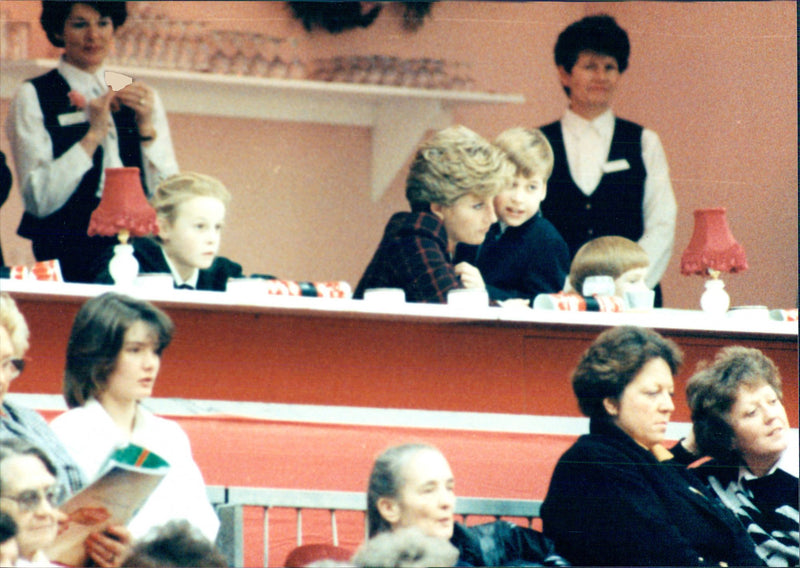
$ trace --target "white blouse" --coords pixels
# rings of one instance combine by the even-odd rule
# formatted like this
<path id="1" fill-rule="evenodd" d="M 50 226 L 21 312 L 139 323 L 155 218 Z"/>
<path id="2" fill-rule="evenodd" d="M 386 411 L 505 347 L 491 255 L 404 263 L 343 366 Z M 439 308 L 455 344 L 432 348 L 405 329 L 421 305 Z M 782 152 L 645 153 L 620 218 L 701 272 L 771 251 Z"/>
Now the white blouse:
<path id="1" fill-rule="evenodd" d="M 219 527 L 219 520 L 208 500 L 202 474 L 193 459 L 188 437 L 178 424 L 173 421 L 158 417 L 138 405 L 133 432 L 128 440 L 97 400 L 91 399 L 84 406 L 72 409 L 55 418 L 51 423 L 51 427 L 88 479 L 93 480 L 112 452 L 131 443 L 144 447 L 164 458 L 170 465 L 169 471 L 128 525 L 133 537 L 140 538 L 153 528 L 159 527 L 173 519 L 185 519 L 200 530 L 209 540 L 214 541 Z"/>

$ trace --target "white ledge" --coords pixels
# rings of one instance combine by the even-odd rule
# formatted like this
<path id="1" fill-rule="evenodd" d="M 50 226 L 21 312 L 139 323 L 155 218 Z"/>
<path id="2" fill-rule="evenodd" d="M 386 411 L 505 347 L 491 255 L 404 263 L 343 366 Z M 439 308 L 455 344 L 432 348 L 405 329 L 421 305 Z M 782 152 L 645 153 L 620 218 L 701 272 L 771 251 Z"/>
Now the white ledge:
<path id="1" fill-rule="evenodd" d="M 601 328 L 625 325 L 631 325 L 663 330 L 715 335 L 721 333 L 745 337 L 782 338 L 796 341 L 798 336 L 798 322 L 776 321 L 763 318 L 748 319 L 723 315 L 711 316 L 699 310 L 657 309 L 647 312 L 594 312 L 535 310 L 528 308 L 473 307 L 468 308 L 443 304 L 407 303 L 389 306 L 361 300 L 320 298 L 311 297 L 184 290 L 149 290 L 137 287 L 122 288 L 110 285 L 0 279 L 0 289 L 11 294 L 16 298 L 34 299 L 42 301 L 81 301 L 109 291 L 124 293 L 154 302 L 165 308 L 235 311 L 282 315 L 362 319 L 385 321 L 423 322 L 450 325 L 512 326 L 540 330 L 553 326 L 575 328 Z"/>

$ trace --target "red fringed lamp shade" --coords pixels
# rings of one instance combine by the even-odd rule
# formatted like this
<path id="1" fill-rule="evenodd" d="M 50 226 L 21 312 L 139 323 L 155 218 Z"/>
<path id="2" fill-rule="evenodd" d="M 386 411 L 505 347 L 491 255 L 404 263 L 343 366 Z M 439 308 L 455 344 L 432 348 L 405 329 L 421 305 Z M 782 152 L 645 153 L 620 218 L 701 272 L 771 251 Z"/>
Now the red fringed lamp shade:
<path id="1" fill-rule="evenodd" d="M 121 242 L 127 242 L 128 235 L 139 236 L 157 234 L 156 212 L 148 202 L 144 194 L 140 179 L 139 168 L 133 167 L 109 168 L 105 170 L 105 182 L 101 202 L 91 215 L 87 233 L 91 236 L 99 235 L 104 236 L 114 236 L 119 234 Z"/>
<path id="2" fill-rule="evenodd" d="M 737 243 L 728 227 L 725 208 L 695 209 L 694 214 L 695 222 L 694 231 L 690 241 L 682 256 L 680 268 L 683 275 L 707 275 L 721 272 L 734 273 L 743 271 L 748 268 L 744 248 Z"/>

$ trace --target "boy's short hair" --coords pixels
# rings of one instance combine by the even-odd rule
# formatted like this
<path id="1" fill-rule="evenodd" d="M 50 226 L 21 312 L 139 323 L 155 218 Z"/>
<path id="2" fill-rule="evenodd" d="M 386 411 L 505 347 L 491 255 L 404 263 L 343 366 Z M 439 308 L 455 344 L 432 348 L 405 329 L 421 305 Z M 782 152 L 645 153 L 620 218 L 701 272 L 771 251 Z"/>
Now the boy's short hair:
<path id="1" fill-rule="evenodd" d="M 111 18 L 113 26 L 115 30 L 124 24 L 127 18 L 126 2 L 116 1 L 83 1 L 79 2 L 59 0 L 43 0 L 42 5 L 42 12 L 40 18 L 40 23 L 50 43 L 55 47 L 64 48 L 63 34 L 66 22 L 74 4 L 80 3 L 88 5 L 97 11 L 101 16 Z"/>
<path id="2" fill-rule="evenodd" d="M 552 148 L 546 137 L 539 129 L 516 127 L 503 131 L 495 140 L 495 144 L 505 152 L 512 163 L 516 166 L 517 174 L 529 178 L 535 175 L 540 175 L 546 183 L 552 173 L 554 162 L 554 156 Z"/>
<path id="3" fill-rule="evenodd" d="M 581 52 L 590 51 L 613 57 L 617 62 L 620 73 L 624 72 L 627 68 L 630 51 L 630 44 L 626 31 L 617 24 L 614 18 L 606 14 L 588 16 L 573 23 L 563 30 L 558 37 L 554 51 L 556 65 L 562 67 L 570 74 Z"/>
<path id="4" fill-rule="evenodd" d="M 610 276 L 615 279 L 629 270 L 648 267 L 650 263 L 648 255 L 639 244 L 629 239 L 619 236 L 604 236 L 589 241 L 579 248 L 572 261 L 568 278 L 570 285 L 574 291 L 581 294 L 584 280 L 590 276 Z"/>
<path id="5" fill-rule="evenodd" d="M 176 219 L 178 206 L 184 202 L 194 197 L 212 197 L 219 200 L 227 207 L 231 200 L 231 194 L 218 179 L 204 174 L 193 172 L 182 172 L 169 177 L 158 185 L 150 201 L 158 215 L 165 218 L 172 224 Z"/>
<path id="6" fill-rule="evenodd" d="M 471 193 L 480 196 L 491 196 L 512 183 L 514 168 L 504 153 L 498 148 L 473 131 L 463 126 L 454 126 L 439 131 L 434 136 L 419 147 L 410 167 L 406 183 L 406 196 L 413 211 L 428 211 L 432 202 L 448 206 L 464 195 Z"/>

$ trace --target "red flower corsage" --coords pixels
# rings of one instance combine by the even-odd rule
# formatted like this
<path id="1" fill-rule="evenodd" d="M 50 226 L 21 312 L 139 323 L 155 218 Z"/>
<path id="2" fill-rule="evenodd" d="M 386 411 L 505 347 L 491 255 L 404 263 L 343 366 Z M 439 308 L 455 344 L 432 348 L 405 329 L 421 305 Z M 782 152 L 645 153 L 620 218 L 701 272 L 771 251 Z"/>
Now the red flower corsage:
<path id="1" fill-rule="evenodd" d="M 73 90 L 68 93 L 68 97 L 71 105 L 79 109 L 84 109 L 86 106 L 86 100 L 84 96 L 80 93 Z"/>

